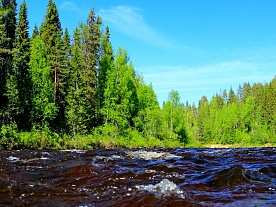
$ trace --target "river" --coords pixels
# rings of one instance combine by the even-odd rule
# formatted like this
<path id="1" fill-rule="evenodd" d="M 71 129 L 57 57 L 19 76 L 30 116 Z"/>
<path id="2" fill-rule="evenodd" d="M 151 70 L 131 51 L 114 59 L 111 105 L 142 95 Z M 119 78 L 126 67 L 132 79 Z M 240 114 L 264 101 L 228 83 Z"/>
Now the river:
<path id="1" fill-rule="evenodd" d="M 276 206 L 276 148 L 228 149 L 142 149 L 91 150 L 47 151 L 24 150 L 14 151 L 0 151 L 0 206 L 74 206 L 78 207 L 115 206 L 121 207 L 126 206 L 155 206 L 236 206 Z"/>

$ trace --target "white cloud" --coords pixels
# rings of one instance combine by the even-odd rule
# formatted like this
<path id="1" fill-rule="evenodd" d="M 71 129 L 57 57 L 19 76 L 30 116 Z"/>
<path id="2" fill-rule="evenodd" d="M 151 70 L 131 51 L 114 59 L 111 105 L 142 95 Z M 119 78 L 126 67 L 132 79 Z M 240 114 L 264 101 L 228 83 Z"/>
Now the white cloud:
<path id="1" fill-rule="evenodd" d="M 117 30 L 137 39 L 155 46 L 168 47 L 174 46 L 164 37 L 159 33 L 149 26 L 146 22 L 142 14 L 142 9 L 136 7 L 126 6 L 117 6 L 109 9 L 102 9 L 99 13 L 105 22 L 114 26 Z"/>

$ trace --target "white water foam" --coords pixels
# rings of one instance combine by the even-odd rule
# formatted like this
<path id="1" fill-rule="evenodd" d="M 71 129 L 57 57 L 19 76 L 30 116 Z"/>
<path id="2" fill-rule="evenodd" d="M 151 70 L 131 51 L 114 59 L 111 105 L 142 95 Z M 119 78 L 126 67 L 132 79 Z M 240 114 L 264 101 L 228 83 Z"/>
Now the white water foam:
<path id="1" fill-rule="evenodd" d="M 164 159 L 179 158 L 179 156 L 171 154 L 167 152 L 157 152 L 151 151 L 140 150 L 136 151 L 132 151 L 126 152 L 127 155 L 134 159 L 140 158 L 141 159 L 147 160 L 156 159 Z"/>
<path id="2" fill-rule="evenodd" d="M 139 185 L 135 186 L 138 190 L 142 191 L 146 191 L 155 194 L 158 198 L 175 196 L 181 198 L 185 198 L 184 194 L 183 196 L 183 192 L 174 182 L 167 180 L 169 179 L 163 179 L 161 182 L 154 185 L 153 184 L 145 185 Z"/>
<path id="3" fill-rule="evenodd" d="M 7 158 L 6 159 L 12 162 L 16 162 L 20 161 L 20 158 L 12 156 L 10 156 Z"/>

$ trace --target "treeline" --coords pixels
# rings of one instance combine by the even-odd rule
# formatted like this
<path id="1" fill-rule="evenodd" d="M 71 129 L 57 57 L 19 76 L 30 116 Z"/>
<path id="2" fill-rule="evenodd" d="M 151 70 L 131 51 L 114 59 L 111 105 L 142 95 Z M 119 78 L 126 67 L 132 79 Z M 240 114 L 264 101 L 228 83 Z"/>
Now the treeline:
<path id="1" fill-rule="evenodd" d="M 248 83 L 244 83 L 242 87 L 240 84 L 236 95 L 231 87 L 229 91 L 224 90 L 221 94 L 217 94 L 208 102 L 206 96 L 203 96 L 199 102 L 198 107 L 192 106 L 187 106 L 185 107 L 187 130 L 189 132 L 189 136 L 194 140 L 204 144 L 212 143 L 229 144 L 239 144 L 242 146 L 249 146 L 263 145 L 269 143 L 276 143 L 276 76 L 270 83 L 262 84 L 260 83 L 251 85 Z"/>
<path id="2" fill-rule="evenodd" d="M 17 5 L 15 0 L 2 0 L 0 6 L 0 136 L 0 145 L 2 149 L 21 148 L 47 148 L 52 149 L 75 148 L 108 147 L 134 147 L 145 146 L 154 147 L 199 146 L 203 144 L 216 143 L 228 144 L 239 143 L 254 143 L 258 144 L 275 143 L 276 97 L 276 79 L 272 80 L 270 84 L 254 84 L 251 88 L 250 84 L 243 84 L 237 96 L 232 90 L 216 96 L 209 102 L 204 95 L 200 101 L 198 106 L 180 103 L 180 98 L 177 91 L 171 91 L 168 100 L 160 107 L 151 84 L 144 83 L 142 76 L 135 72 L 134 67 L 129 58 L 126 50 L 119 48 L 115 53 L 110 42 L 110 34 L 107 26 L 104 30 L 102 19 L 91 10 L 85 23 L 80 23 L 71 38 L 67 29 L 62 30 L 56 5 L 53 1 L 49 0 L 44 20 L 39 27 L 35 26 L 30 37 L 29 28 L 27 6 L 24 0 L 20 6 L 18 16 L 16 11 Z"/>

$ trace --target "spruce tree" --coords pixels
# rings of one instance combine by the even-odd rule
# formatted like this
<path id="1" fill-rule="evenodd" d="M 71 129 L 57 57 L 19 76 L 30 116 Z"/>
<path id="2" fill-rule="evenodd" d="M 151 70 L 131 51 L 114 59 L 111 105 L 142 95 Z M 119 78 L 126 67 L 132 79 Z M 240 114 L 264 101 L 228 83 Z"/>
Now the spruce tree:
<path id="1" fill-rule="evenodd" d="M 32 38 L 35 38 L 38 34 L 39 36 L 39 31 L 37 25 L 35 24 L 32 35 Z"/>
<path id="2" fill-rule="evenodd" d="M 85 96 L 84 97 L 86 84 L 84 81 L 82 72 L 85 64 L 83 55 L 81 52 L 81 32 L 78 27 L 74 32 L 73 39 L 73 43 L 71 47 L 71 56 L 69 69 L 68 82 L 68 92 L 66 98 L 66 112 L 65 110 L 67 124 L 69 131 L 72 135 L 83 134 L 87 133 L 86 119 L 87 115 L 86 113 Z"/>
<path id="3" fill-rule="evenodd" d="M 62 30 L 58 11 L 55 3 L 51 0 L 49 0 L 45 17 L 44 21 L 41 25 L 40 32 L 41 38 L 44 43 L 45 47 L 45 51 L 47 56 L 47 66 L 50 67 L 54 93 L 53 94 L 54 103 L 56 107 L 60 109 L 60 113 L 56 114 L 58 115 L 53 123 L 54 127 L 57 129 L 61 128 L 64 118 L 64 102 L 65 96 L 62 90 L 64 90 L 60 86 L 64 85 L 62 77 L 63 77 L 62 70 L 65 68 L 62 68 L 63 59 L 65 58 L 62 49 Z"/>
<path id="4" fill-rule="evenodd" d="M 40 31 L 41 37 L 43 41 L 45 44 L 45 48 L 46 54 L 50 56 L 51 57 L 55 56 L 54 55 L 53 51 L 56 45 L 61 37 L 62 33 L 61 25 L 59 17 L 59 14 L 55 3 L 51 0 L 49 0 L 46 13 L 45 18 L 41 25 Z"/>
<path id="5" fill-rule="evenodd" d="M 233 90 L 232 87 L 230 87 L 229 94 L 228 98 L 227 103 L 228 104 L 234 103 L 238 101 L 238 99 Z"/>
<path id="6" fill-rule="evenodd" d="M 201 100 L 200 100 L 198 105 L 197 122 L 198 130 L 197 134 L 199 141 L 204 142 L 207 137 L 203 136 L 205 135 L 205 132 L 206 124 L 209 118 L 210 114 L 209 104 L 208 100 L 206 96 L 202 96 Z"/>
<path id="7" fill-rule="evenodd" d="M 6 57 L 11 54 L 11 50 L 6 47 L 8 40 L 7 36 L 5 32 L 5 24 L 4 17 L 7 13 L 7 11 L 2 7 L 4 6 L 0 5 L 0 124 L 5 122 L 5 120 L 3 112 L 5 111 L 4 108 L 6 105 L 6 99 L 5 95 L 4 95 L 6 91 L 6 87 L 7 71 L 5 67 L 6 63 Z"/>
<path id="8" fill-rule="evenodd" d="M 0 110 L 3 112 L 5 107 L 7 107 L 7 99 L 5 94 L 7 93 L 7 85 L 8 73 L 9 75 L 11 68 L 12 70 L 12 56 L 13 42 L 15 38 L 16 20 L 16 7 L 17 5 L 15 0 L 3 0 L 1 1 L 0 2 L 0 16 L 1 14 L 0 21 L 1 32 L 0 53 L 0 61 L 1 59 L 0 70 Z M 2 117 L 4 117 L 3 113 Z"/>
<path id="9" fill-rule="evenodd" d="M 101 29 L 102 21 L 100 17 L 95 15 L 94 9 L 92 9 L 88 16 L 86 23 L 81 25 L 82 37 L 81 47 L 81 51 L 83 55 L 85 64 L 82 73 L 84 79 L 85 85 L 84 93 L 85 101 L 86 119 L 86 125 L 88 130 L 92 129 L 96 126 L 97 122 L 96 113 L 96 104 L 97 106 L 96 97 L 96 88 L 98 84 L 97 76 L 97 72 L 99 67 L 100 56 L 101 36 Z"/>
<path id="10" fill-rule="evenodd" d="M 13 66 L 8 77 L 7 89 L 8 105 L 8 110 L 10 114 L 16 114 L 14 120 L 20 129 L 30 127 L 30 112 L 31 106 L 30 102 L 31 96 L 31 84 L 29 72 L 29 62 L 30 56 L 29 51 L 30 43 L 28 30 L 27 9 L 26 3 L 24 0 L 20 6 L 19 19 L 16 29 L 16 35 L 14 43 L 13 56 Z"/>
<path id="11" fill-rule="evenodd" d="M 96 110 L 97 124 L 103 124 L 103 118 L 100 113 L 100 111 L 104 104 L 104 91 L 106 87 L 107 75 L 107 73 L 113 66 L 114 57 L 111 43 L 110 42 L 110 36 L 109 29 L 107 26 L 105 35 L 103 35 L 101 42 L 101 56 L 99 64 L 98 73 L 98 82 L 96 98 L 97 98 L 97 108 Z"/>
<path id="12" fill-rule="evenodd" d="M 61 40 L 57 55 L 59 69 L 57 74 L 56 91 L 56 96 L 55 100 L 56 104 L 57 105 L 59 110 L 58 111 L 57 117 L 55 121 L 55 125 L 59 128 L 59 131 L 64 133 L 66 130 L 66 116 L 65 112 L 66 108 L 66 97 L 68 92 L 69 82 L 69 72 L 71 53 L 70 38 L 69 33 L 67 27 L 63 36 Z"/>
<path id="13" fill-rule="evenodd" d="M 8 41 L 6 47 L 7 48 L 11 50 L 13 49 L 13 43 L 15 39 L 16 23 L 16 14 L 17 16 L 16 9 L 17 5 L 16 0 L 2 0 L 2 4 L 4 9 L 8 11 L 7 15 L 5 15 L 4 19 L 5 25 L 5 29 L 6 37 L 10 39 Z"/>

